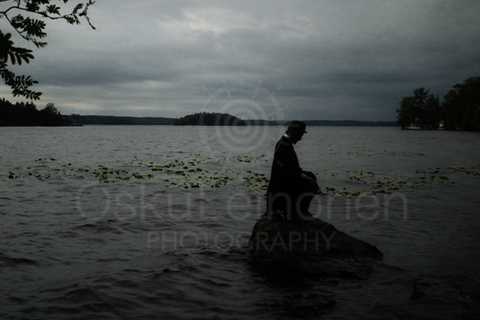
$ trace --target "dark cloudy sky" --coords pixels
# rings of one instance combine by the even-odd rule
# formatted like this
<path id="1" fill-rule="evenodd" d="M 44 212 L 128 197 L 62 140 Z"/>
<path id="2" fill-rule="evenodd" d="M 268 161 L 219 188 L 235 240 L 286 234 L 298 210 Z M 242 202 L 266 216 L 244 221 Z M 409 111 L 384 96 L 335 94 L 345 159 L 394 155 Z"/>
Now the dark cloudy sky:
<path id="1" fill-rule="evenodd" d="M 49 23 L 49 46 L 37 52 L 34 62 L 22 70 L 38 79 L 44 95 L 40 103 L 54 102 L 65 113 L 175 117 L 198 111 L 228 112 L 244 118 L 394 120 L 400 98 L 416 87 L 425 86 L 442 95 L 453 84 L 480 73 L 480 0 L 362 0 L 310 1 L 272 0 L 268 1 L 118 0 L 98 0 L 90 13 L 97 30 L 89 30 L 87 26 L 70 26 L 60 23 Z M 0 87 L 1 96 L 7 96 L 5 87 Z"/>

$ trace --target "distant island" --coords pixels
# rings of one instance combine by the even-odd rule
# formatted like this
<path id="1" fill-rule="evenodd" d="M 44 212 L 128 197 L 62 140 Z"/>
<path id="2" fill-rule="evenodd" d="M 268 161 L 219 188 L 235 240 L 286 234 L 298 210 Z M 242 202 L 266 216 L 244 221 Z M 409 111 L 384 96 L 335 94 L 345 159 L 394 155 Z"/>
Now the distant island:
<path id="1" fill-rule="evenodd" d="M 209 113 L 204 112 L 200 113 L 196 113 L 184 116 L 175 120 L 174 125 L 192 125 L 215 126 L 244 126 L 246 125 L 245 121 L 235 116 L 229 114 L 223 113 Z"/>

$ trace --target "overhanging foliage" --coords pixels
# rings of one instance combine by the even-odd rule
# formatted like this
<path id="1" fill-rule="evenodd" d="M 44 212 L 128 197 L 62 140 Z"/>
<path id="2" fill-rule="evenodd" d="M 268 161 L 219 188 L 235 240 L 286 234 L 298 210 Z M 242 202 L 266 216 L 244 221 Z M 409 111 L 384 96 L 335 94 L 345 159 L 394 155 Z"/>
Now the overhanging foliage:
<path id="1" fill-rule="evenodd" d="M 18 75 L 9 69 L 13 65 L 22 65 L 22 63 L 29 63 L 34 59 L 33 50 L 16 45 L 17 40 L 24 40 L 25 42 L 34 44 L 36 48 L 41 48 L 47 45 L 46 39 L 47 35 L 45 29 L 47 20 L 61 20 L 70 24 L 80 24 L 83 18 L 93 30 L 95 28 L 90 20 L 88 13 L 89 7 L 95 4 L 95 0 L 90 0 L 76 3 L 68 10 L 70 0 L 0 0 L 0 21 L 2 24 L 0 31 L 0 75 L 6 85 L 8 85 L 11 89 L 13 96 L 22 96 L 28 99 L 37 100 L 41 97 L 41 92 L 33 90 L 32 86 L 38 82 L 34 80 L 28 75 Z M 12 30 L 14 36 L 3 28 Z"/>

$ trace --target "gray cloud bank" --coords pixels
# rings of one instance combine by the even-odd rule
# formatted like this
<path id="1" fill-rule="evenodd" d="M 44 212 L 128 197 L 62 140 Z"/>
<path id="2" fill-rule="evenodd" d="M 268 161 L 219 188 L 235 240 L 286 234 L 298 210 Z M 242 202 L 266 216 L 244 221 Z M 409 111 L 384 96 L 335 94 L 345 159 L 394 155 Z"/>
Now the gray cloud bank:
<path id="1" fill-rule="evenodd" d="M 480 72 L 480 18 L 480 0 L 407 0 L 295 1 L 280 0 L 262 1 L 152 1 L 101 0 L 90 10 L 97 31 L 90 30 L 85 26 L 68 26 L 56 23 L 49 23 L 49 46 L 37 51 L 35 61 L 22 71 L 31 74 L 40 81 L 39 89 L 45 92 L 41 103 L 53 101 L 66 113 L 153 116 L 178 116 L 198 111 L 227 112 L 249 118 L 290 119 L 325 119 L 394 120 L 400 97 L 409 94 L 414 87 L 423 86 L 431 88 L 438 93 L 443 93 L 454 83 Z"/>

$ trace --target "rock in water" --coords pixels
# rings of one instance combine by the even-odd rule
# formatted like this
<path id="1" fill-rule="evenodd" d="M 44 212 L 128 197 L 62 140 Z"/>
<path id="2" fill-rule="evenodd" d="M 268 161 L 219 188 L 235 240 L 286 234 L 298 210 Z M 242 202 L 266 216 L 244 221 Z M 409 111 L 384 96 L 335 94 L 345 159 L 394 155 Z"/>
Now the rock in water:
<path id="1" fill-rule="evenodd" d="M 381 260 L 383 255 L 376 247 L 364 241 L 355 238 L 337 229 L 332 225 L 316 218 L 299 221 L 287 221 L 269 218 L 265 216 L 256 223 L 249 241 L 249 247 L 254 263 L 259 263 L 265 265 L 275 265 L 275 270 L 279 267 L 298 270 L 304 273 L 311 274 L 346 275 L 363 278 L 370 268 L 363 261 Z"/>

